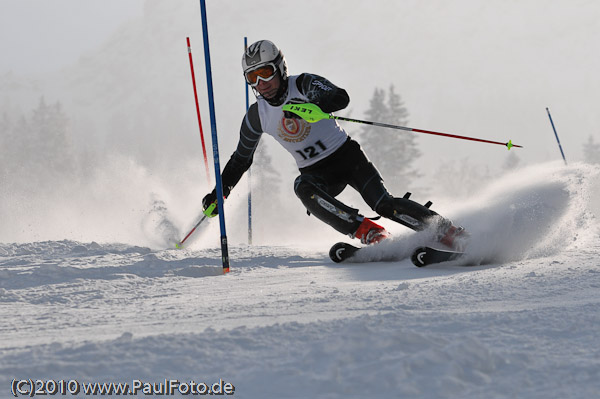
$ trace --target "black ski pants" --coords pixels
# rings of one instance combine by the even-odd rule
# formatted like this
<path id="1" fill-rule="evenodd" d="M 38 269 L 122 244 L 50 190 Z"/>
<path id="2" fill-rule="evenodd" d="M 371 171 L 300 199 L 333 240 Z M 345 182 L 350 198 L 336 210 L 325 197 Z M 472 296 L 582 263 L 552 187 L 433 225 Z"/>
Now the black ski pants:
<path id="1" fill-rule="evenodd" d="M 430 218 L 438 214 L 426 207 L 406 198 L 397 198 L 392 196 L 384 186 L 382 177 L 376 168 L 368 159 L 357 142 L 349 138 L 338 150 L 328 157 L 308 167 L 300 169 L 301 174 L 295 179 L 294 188 L 296 194 L 309 212 L 338 231 L 344 234 L 353 235 L 363 219 L 358 210 L 350 207 L 335 198 L 349 185 L 357 191 L 371 208 L 380 215 L 393 220 L 415 230 L 421 230 L 427 227 Z"/>

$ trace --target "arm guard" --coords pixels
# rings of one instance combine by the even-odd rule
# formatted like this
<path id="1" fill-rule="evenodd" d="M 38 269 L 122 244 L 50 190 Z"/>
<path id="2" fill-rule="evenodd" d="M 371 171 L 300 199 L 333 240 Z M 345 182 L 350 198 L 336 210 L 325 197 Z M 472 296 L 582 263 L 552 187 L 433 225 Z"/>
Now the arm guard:
<path id="1" fill-rule="evenodd" d="M 296 83 L 298 90 L 308 98 L 310 102 L 319 106 L 321 110 L 327 113 L 335 112 L 344 108 L 348 105 L 350 100 L 346 90 L 343 89 L 336 86 L 326 79 L 317 75 L 304 73 L 297 78 Z"/>
<path id="2" fill-rule="evenodd" d="M 222 173 L 223 195 L 227 197 L 246 171 L 249 169 L 253 161 L 253 156 L 262 134 L 262 130 L 259 117 L 257 104 L 255 102 L 249 109 L 242 122 L 240 130 L 240 138 L 236 149 L 227 163 L 224 168 Z"/>

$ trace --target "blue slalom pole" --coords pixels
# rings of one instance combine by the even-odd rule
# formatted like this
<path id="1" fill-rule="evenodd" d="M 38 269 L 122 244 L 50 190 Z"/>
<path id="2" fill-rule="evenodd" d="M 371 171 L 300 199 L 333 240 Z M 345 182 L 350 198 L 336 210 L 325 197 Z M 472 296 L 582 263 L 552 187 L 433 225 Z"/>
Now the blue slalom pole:
<path id="1" fill-rule="evenodd" d="M 247 171 L 248 181 L 248 244 L 252 246 L 252 190 L 251 167 Z M 245 91 L 246 99 L 245 97 L 246 103 L 246 113 L 249 108 L 249 91 L 248 86 L 244 78 Z M 247 48 L 247 37 L 244 37 L 244 52 Z"/>
<path id="2" fill-rule="evenodd" d="M 561 145 L 556 129 L 554 124 L 549 110 L 547 106 L 546 109 L 546 110 L 555 135 L 561 154 L 564 161 L 565 165 L 567 165 L 567 162 Z"/>
<path id="3" fill-rule="evenodd" d="M 216 186 L 218 213 L 220 224 L 223 273 L 229 273 L 229 261 L 227 240 L 224 213 L 224 200 L 219 157 L 218 143 L 216 121 L 214 100 L 212 78 L 208 31 L 205 0 L 200 1 L 205 57 L 208 97 L 211 123 L 211 127 Z"/>

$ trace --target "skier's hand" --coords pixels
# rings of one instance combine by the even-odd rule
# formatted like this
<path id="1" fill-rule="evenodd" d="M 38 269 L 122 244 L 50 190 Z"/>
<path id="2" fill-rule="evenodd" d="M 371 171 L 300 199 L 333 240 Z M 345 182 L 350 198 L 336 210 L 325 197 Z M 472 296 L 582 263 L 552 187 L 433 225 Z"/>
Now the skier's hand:
<path id="1" fill-rule="evenodd" d="M 289 111 L 284 111 L 284 118 L 289 119 L 301 119 L 303 118 L 299 115 L 293 112 Z M 295 98 L 286 102 L 286 105 L 291 104 L 303 104 L 305 101 Z"/>
<path id="2" fill-rule="evenodd" d="M 203 208 L 203 212 L 206 216 L 211 217 L 213 217 L 218 215 L 217 199 L 216 191 L 214 189 L 213 191 L 205 196 L 202 201 Z"/>
<path id="3" fill-rule="evenodd" d="M 302 117 L 295 113 L 290 111 L 284 111 L 284 118 L 289 119 L 302 119 Z"/>

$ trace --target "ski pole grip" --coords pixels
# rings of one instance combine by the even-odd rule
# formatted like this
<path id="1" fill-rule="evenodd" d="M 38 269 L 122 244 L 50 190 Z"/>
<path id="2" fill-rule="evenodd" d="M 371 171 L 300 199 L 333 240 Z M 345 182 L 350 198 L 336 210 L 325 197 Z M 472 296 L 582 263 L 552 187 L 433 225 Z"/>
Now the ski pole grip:
<path id="1" fill-rule="evenodd" d="M 214 209 L 217 207 L 217 200 L 210 205 L 203 211 L 204 215 L 210 218 L 213 217 L 217 216 L 217 214 L 213 214 Z"/>
<path id="2" fill-rule="evenodd" d="M 306 121 L 310 123 L 314 123 L 319 121 L 323 119 L 331 119 L 332 117 L 328 114 L 322 111 L 316 104 L 308 103 L 302 104 L 287 104 L 282 107 L 283 111 L 291 112 L 299 116 Z"/>

